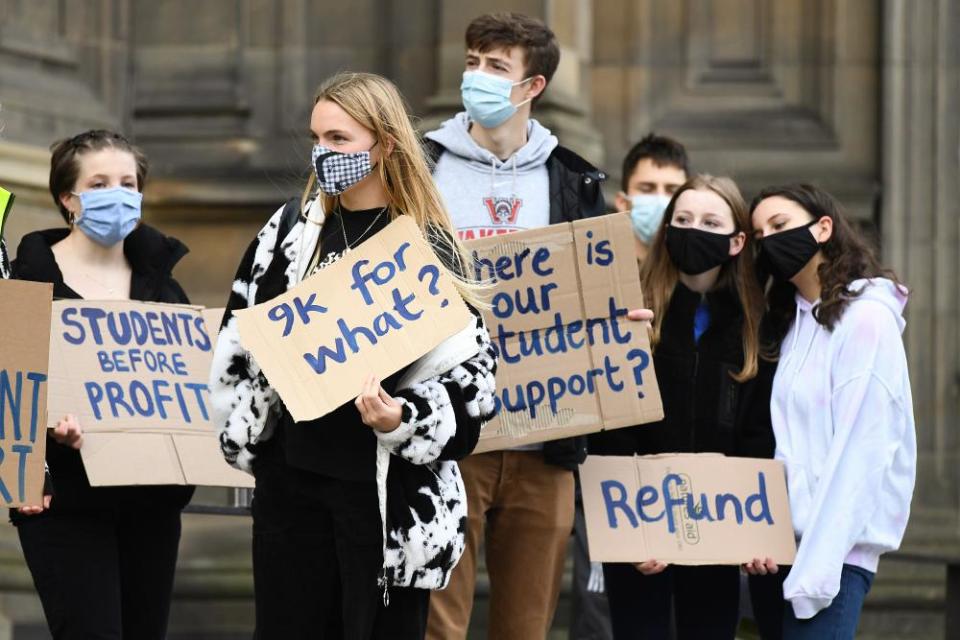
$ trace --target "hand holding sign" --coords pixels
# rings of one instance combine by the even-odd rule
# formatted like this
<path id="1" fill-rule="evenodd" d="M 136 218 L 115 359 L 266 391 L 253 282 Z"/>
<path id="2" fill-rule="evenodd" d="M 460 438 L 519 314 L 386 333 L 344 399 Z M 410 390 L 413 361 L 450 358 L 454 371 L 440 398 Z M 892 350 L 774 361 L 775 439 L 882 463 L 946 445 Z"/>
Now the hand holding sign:
<path id="1" fill-rule="evenodd" d="M 70 413 L 63 417 L 51 431 L 51 435 L 58 443 L 78 450 L 81 449 L 83 440 L 83 430 L 76 417 Z"/>
<path id="2" fill-rule="evenodd" d="M 654 314 L 652 310 L 644 308 L 637 308 L 628 311 L 627 318 L 632 321 L 649 322 L 654 319 Z"/>
<path id="3" fill-rule="evenodd" d="M 49 430 L 51 437 L 58 443 L 72 448 L 78 450 L 82 447 L 83 437 L 83 431 L 81 426 L 74 415 L 68 414 L 58 422 L 55 428 Z M 18 510 L 22 515 L 36 515 L 51 507 L 52 496 L 49 494 L 44 494 L 42 500 L 42 506 L 38 505 L 29 505 L 20 507 Z"/>
<path id="4" fill-rule="evenodd" d="M 662 562 L 655 560 L 649 560 L 644 562 L 634 564 L 635 568 L 644 575 L 647 576 L 655 575 L 661 573 L 669 566 L 668 563 Z"/>
<path id="5" fill-rule="evenodd" d="M 750 575 L 759 575 L 778 574 L 779 568 L 772 558 L 768 557 L 763 560 L 756 558 L 749 563 L 742 565 L 743 569 Z"/>
<path id="6" fill-rule="evenodd" d="M 354 401 L 364 423 L 378 431 L 386 433 L 395 430 L 401 424 L 402 408 L 382 387 L 376 377 L 371 375 L 366 380 L 363 391 Z"/>

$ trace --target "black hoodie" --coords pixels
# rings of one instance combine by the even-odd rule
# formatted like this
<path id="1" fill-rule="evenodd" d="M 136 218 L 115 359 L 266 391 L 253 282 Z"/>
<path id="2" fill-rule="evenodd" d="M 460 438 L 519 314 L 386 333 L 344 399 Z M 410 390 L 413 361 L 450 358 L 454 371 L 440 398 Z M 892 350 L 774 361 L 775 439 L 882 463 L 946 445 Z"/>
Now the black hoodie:
<path id="1" fill-rule="evenodd" d="M 188 503 L 193 493 L 193 486 L 93 487 L 89 485 L 79 452 L 48 437 L 46 457 L 51 476 L 54 496 L 50 511 L 122 507 L 171 507 L 179 509 Z M 124 241 L 124 253 L 132 269 L 130 296 L 132 300 L 168 303 L 189 303 L 185 292 L 172 276 L 172 269 L 188 251 L 185 244 L 141 223 Z M 54 299 L 80 299 L 80 295 L 66 285 L 51 247 L 70 235 L 69 229 L 58 228 L 30 233 L 22 239 L 12 266 L 13 277 L 17 279 L 52 283 Z"/>

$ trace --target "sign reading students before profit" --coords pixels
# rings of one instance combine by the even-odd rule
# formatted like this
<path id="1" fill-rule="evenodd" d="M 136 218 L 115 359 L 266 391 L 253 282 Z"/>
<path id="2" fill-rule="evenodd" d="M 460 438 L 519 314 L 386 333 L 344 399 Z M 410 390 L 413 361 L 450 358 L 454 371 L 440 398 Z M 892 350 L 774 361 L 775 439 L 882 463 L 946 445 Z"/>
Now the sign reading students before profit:
<path id="1" fill-rule="evenodd" d="M 627 320 L 626 310 L 643 305 L 630 219 L 624 214 L 615 214 L 467 242 L 473 256 L 477 279 L 494 283 L 490 306 L 483 314 L 499 353 L 497 377 L 497 417 L 483 429 L 476 452 L 482 452 L 640 424 L 661 419 L 663 415 L 645 325 Z"/>
<path id="2" fill-rule="evenodd" d="M 47 424 L 53 426 L 66 414 L 75 414 L 84 430 L 84 442 L 81 453 L 88 478 L 93 486 L 118 485 L 185 484 L 236 487 L 252 486 L 252 477 L 227 465 L 220 452 L 217 434 L 211 421 L 208 383 L 213 343 L 200 309 L 192 306 L 126 301 L 61 300 L 53 304 L 53 324 L 50 340 L 50 374 Z"/>
<path id="3" fill-rule="evenodd" d="M 43 490 L 46 435 L 46 415 L 47 375 L 52 288 L 51 284 L 20 281 L 0 280 L 0 316 L 3 326 L 0 336 L 0 507 L 11 507 L 41 504 Z"/>
<path id="4" fill-rule="evenodd" d="M 410 216 L 401 215 L 378 233 L 301 284 L 273 300 L 236 313 L 241 342 L 257 362 L 295 420 L 304 421 L 320 417 L 358 396 L 366 377 L 373 374 L 382 379 L 400 370 L 467 326 L 472 317 L 446 271 Z"/>
<path id="5" fill-rule="evenodd" d="M 653 559 L 674 564 L 740 564 L 768 556 L 778 564 L 792 564 L 796 550 L 783 464 L 776 460 L 726 457 L 719 454 L 667 454 L 641 457 L 589 456 L 579 469 L 590 558 L 594 562 L 640 562 Z"/>

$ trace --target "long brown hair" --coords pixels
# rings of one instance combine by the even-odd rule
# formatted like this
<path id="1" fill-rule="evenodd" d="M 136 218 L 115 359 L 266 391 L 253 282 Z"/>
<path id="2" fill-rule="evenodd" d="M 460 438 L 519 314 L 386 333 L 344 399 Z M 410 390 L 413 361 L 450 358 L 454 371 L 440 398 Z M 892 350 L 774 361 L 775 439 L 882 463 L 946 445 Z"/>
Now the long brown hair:
<path id="1" fill-rule="evenodd" d="M 431 174 L 421 140 L 411 123 L 407 106 L 395 85 L 384 77 L 368 73 L 340 73 L 323 82 L 315 95 L 314 105 L 323 100 L 334 102 L 362 126 L 371 131 L 383 150 L 391 147 L 391 153 L 383 154 L 374 168 L 387 193 L 390 218 L 394 219 L 399 215 L 409 215 L 414 219 L 424 236 L 430 240 L 442 261 L 452 265 L 451 273 L 461 296 L 476 307 L 485 304 L 480 294 L 483 287 L 470 280 L 473 270 L 466 267 L 472 263 L 459 240 Z M 303 207 L 315 191 L 316 177 L 312 171 L 301 200 Z M 334 211 L 340 197 L 319 194 L 325 212 Z"/>
<path id="2" fill-rule="evenodd" d="M 756 375 L 758 368 L 759 340 L 759 325 L 763 310 L 763 297 L 755 273 L 750 248 L 750 219 L 745 202 L 736 184 L 729 178 L 701 174 L 691 178 L 676 191 L 667 207 L 662 222 L 641 270 L 641 280 L 646 304 L 654 313 L 651 341 L 653 349 L 659 343 L 663 322 L 679 277 L 679 271 L 670 258 L 666 249 L 666 227 L 670 225 L 678 197 L 687 190 L 708 190 L 722 198 L 731 209 L 736 230 L 746 235 L 744 249 L 721 266 L 715 290 L 725 289 L 736 296 L 743 310 L 742 339 L 744 358 L 743 368 L 732 377 L 739 382 L 748 380 Z"/>
<path id="3" fill-rule="evenodd" d="M 848 287 L 856 279 L 885 277 L 902 286 L 894 272 L 883 267 L 876 256 L 875 250 L 859 232 L 847 221 L 838 202 L 827 192 L 811 184 L 790 184 L 764 188 L 751 202 L 750 215 L 764 199 L 780 196 L 799 205 L 815 220 L 827 217 L 832 220 L 832 233 L 829 239 L 819 247 L 824 259 L 816 270 L 821 289 L 821 300 L 812 311 L 817 322 L 832 331 L 852 299 L 856 298 L 862 291 L 851 292 Z M 792 324 L 796 313 L 795 286 L 788 281 L 771 281 L 767 293 L 769 344 L 764 344 L 764 355 L 774 358 L 778 355 L 780 343 Z"/>

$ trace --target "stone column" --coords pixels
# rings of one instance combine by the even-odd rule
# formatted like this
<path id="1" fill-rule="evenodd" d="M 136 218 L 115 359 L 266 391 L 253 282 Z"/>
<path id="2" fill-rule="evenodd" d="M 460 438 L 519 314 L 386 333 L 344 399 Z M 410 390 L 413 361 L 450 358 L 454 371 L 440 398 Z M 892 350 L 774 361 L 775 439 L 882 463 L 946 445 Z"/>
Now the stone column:
<path id="1" fill-rule="evenodd" d="M 62 222 L 47 191 L 49 160 L 47 148 L 53 141 L 92 127 L 120 128 L 123 124 L 127 79 L 126 59 L 128 0 L 100 0 L 96 2 L 74 3 L 0 2 L 0 137 L 0 178 L 4 187 L 16 193 L 17 201 L 5 235 L 12 252 L 25 232 L 34 228 L 54 226 Z"/>
<path id="2" fill-rule="evenodd" d="M 960 482 L 958 418 L 960 414 L 960 284 L 960 46 L 960 3 L 950 0 L 919 2 L 892 0 L 884 3 L 883 111 L 882 116 L 883 195 L 880 221 L 885 259 L 911 289 L 905 338 L 910 367 L 919 449 L 918 477 L 908 541 L 917 544 L 949 545 L 953 549 L 960 547 Z"/>

